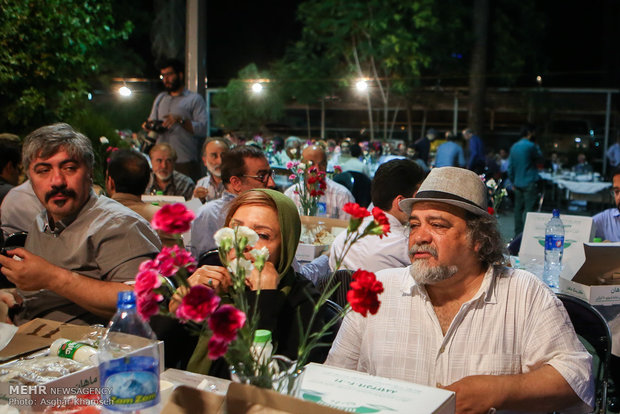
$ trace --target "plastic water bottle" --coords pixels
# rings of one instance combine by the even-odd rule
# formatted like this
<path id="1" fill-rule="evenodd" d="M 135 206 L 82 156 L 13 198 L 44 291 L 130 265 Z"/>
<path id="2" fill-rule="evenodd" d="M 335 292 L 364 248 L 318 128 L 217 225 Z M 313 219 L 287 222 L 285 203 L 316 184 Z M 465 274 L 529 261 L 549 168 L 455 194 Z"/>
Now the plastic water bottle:
<path id="1" fill-rule="evenodd" d="M 100 385 L 105 392 L 102 396 L 105 410 L 109 412 L 124 412 L 157 413 L 161 412 L 159 386 L 159 351 L 155 335 L 148 324 L 136 313 L 136 299 L 134 291 L 124 291 L 118 293 L 117 311 L 110 322 L 108 332 L 101 341 L 99 358 L 100 362 Z M 144 341 L 151 346 L 142 350 L 139 355 L 128 356 L 123 355 L 133 350 L 130 344 L 136 340 L 135 336 L 146 338 L 151 341 Z"/>
<path id="2" fill-rule="evenodd" d="M 271 331 L 262 329 L 256 330 L 254 339 L 251 351 L 255 360 L 259 361 L 260 364 L 264 364 L 270 359 L 273 352 L 273 348 L 271 340 L 272 336 Z"/>
<path id="3" fill-rule="evenodd" d="M 564 243 L 564 227 L 558 209 L 554 209 L 550 221 L 546 224 L 545 237 L 544 270 L 543 275 L 543 280 L 550 288 L 559 288 L 559 279 L 561 271 L 561 265 Z"/>

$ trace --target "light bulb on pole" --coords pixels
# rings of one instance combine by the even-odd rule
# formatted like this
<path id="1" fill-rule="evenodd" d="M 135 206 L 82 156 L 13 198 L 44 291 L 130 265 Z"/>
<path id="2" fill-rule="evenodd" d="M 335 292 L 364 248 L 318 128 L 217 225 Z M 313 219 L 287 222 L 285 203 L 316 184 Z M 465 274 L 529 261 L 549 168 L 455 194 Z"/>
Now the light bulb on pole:
<path id="1" fill-rule="evenodd" d="M 355 85 L 357 91 L 360 92 L 366 92 L 368 89 L 368 85 L 366 81 L 367 80 L 361 79 L 357 81 Z"/>
<path id="2" fill-rule="evenodd" d="M 132 95 L 132 92 L 130 88 L 128 88 L 125 84 L 118 89 L 118 93 L 123 97 L 128 97 Z"/>
<path id="3" fill-rule="evenodd" d="M 252 84 L 251 88 L 252 92 L 256 94 L 260 94 L 263 90 L 263 86 L 260 82 L 256 82 Z"/>

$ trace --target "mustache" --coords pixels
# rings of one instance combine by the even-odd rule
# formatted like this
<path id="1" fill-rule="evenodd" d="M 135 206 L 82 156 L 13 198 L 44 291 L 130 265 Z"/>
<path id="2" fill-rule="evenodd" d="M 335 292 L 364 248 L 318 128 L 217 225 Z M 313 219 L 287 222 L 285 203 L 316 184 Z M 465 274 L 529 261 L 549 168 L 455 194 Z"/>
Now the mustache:
<path id="1" fill-rule="evenodd" d="M 70 189 L 69 189 L 65 186 L 61 186 L 63 187 L 52 187 L 52 190 L 46 193 L 45 196 L 45 201 L 47 202 L 53 197 L 57 195 L 62 195 L 66 197 L 75 198 L 76 194 L 74 190 Z"/>
<path id="2" fill-rule="evenodd" d="M 429 245 L 419 245 L 415 244 L 417 245 L 413 245 L 409 251 L 409 255 L 412 257 L 418 252 L 425 252 L 429 253 L 435 258 L 437 258 L 438 254 L 437 255 L 437 250 Z"/>

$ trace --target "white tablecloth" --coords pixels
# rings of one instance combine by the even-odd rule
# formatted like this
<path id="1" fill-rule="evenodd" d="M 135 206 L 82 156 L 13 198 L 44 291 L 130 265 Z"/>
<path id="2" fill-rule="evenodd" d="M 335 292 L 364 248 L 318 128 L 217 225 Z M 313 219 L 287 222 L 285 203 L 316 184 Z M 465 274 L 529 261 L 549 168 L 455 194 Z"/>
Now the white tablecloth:
<path id="1" fill-rule="evenodd" d="M 561 188 L 566 189 L 572 193 L 589 194 L 595 194 L 612 187 L 612 182 L 586 182 L 563 180 L 555 180 L 554 182 Z"/>

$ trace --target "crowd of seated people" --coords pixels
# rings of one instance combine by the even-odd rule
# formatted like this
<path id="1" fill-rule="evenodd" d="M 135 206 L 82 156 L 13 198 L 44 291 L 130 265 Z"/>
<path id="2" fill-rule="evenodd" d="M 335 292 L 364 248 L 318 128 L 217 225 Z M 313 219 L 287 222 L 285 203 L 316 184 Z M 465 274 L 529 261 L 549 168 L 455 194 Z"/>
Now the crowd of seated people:
<path id="1" fill-rule="evenodd" d="M 21 150 L 21 164 L 29 181 L 10 189 L 0 208 L 3 228 L 19 228 L 28 233 L 24 246 L 11 249 L 0 259 L 1 273 L 16 287 L 0 293 L 0 300 L 17 307 L 12 323 L 21 324 L 38 316 L 73 323 L 106 323 L 114 312 L 117 292 L 130 289 L 141 262 L 156 257 L 168 235 L 156 232 L 148 222 L 157 208 L 142 202 L 140 194 L 157 193 L 200 199 L 198 214 L 187 246 L 197 257 L 213 248 L 213 232 L 224 225 L 244 225 L 256 230 L 260 235 L 258 247 L 266 247 L 271 254 L 261 277 L 261 294 L 256 296 L 257 272 L 250 273 L 245 294 L 260 310 L 259 327 L 271 330 L 279 353 L 295 359 L 300 325 L 308 326 L 319 292 L 308 274 L 294 262 L 301 231 L 298 195 L 293 187 L 277 191 L 272 169 L 286 160 L 298 160 L 326 172 L 339 161 L 372 180 L 370 190 L 373 205 L 387 214 L 394 232 L 390 237 L 370 239 L 355 250 L 345 265 L 351 269 L 373 265 L 385 288 L 378 313 L 366 318 L 350 312 L 330 347 L 318 349 L 309 360 L 456 391 L 457 411 L 535 410 L 558 411 L 571 406 L 583 411 L 594 405 L 591 357 L 579 341 L 559 299 L 533 274 L 503 266 L 504 250 L 496 220 L 487 211 L 487 189 L 475 171 L 450 166 L 433 168 L 428 175 L 417 159 L 431 163 L 432 142 L 420 142 L 408 158 L 406 146 L 347 140 L 344 151 L 337 141 L 286 139 L 280 153 L 264 138 L 252 145 L 222 138 L 208 139 L 202 150 L 206 176 L 196 186 L 191 179 L 175 170 L 175 150 L 168 144 L 157 144 L 146 154 L 130 149 L 116 151 L 106 163 L 106 196 L 93 191 L 94 151 L 89 139 L 66 123 L 42 126 L 25 137 Z M 175 367 L 218 376 L 228 376 L 225 362 L 207 360 L 207 338 L 196 338 Z M 232 283 L 227 268 L 212 264 L 199 267 L 188 279 L 191 285 L 202 285 L 224 295 Z M 345 220 L 350 217 L 341 207 L 356 200 L 350 190 L 327 177 L 323 214 Z M 472 130 L 466 130 L 470 140 L 479 145 Z M 474 170 L 479 168 L 479 160 L 470 158 Z M 320 316 L 311 329 L 320 329 Z M 157 331 L 166 340 L 166 328 Z M 338 239 L 331 250 L 340 249 Z M 11 222 L 17 214 L 23 221 Z M 329 272 L 327 256 L 323 264 Z"/>

